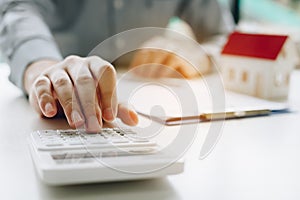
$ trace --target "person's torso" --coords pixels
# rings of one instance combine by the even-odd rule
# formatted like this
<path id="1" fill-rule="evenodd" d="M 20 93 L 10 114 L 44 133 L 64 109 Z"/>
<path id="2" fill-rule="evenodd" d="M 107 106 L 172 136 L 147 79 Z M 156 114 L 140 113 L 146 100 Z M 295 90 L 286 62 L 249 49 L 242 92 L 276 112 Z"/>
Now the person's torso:
<path id="1" fill-rule="evenodd" d="M 50 24 L 53 34 L 64 56 L 74 54 L 85 56 L 98 44 L 111 36 L 124 31 L 136 28 L 145 27 L 166 27 L 171 16 L 173 16 L 180 0 L 66 0 L 62 1 L 56 0 L 54 3 L 58 17 L 61 21 L 57 22 L 51 26 L 51 22 Z"/>

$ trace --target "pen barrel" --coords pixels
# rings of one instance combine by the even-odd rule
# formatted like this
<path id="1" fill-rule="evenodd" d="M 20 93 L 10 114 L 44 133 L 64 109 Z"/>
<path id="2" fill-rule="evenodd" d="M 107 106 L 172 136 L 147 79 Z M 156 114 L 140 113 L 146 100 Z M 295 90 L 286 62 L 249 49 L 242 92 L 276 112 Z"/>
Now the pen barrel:
<path id="1" fill-rule="evenodd" d="M 253 110 L 241 111 L 227 112 L 209 113 L 205 113 L 200 115 L 200 120 L 205 121 L 221 120 L 230 119 L 243 118 L 248 117 L 252 117 L 266 115 L 270 114 L 271 111 L 267 109 L 263 109 L 265 110 Z"/>

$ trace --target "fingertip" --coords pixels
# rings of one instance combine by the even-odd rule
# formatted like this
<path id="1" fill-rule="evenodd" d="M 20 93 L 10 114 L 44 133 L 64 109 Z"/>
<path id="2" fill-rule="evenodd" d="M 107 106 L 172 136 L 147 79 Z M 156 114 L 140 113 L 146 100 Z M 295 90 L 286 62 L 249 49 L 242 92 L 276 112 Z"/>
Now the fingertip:
<path id="1" fill-rule="evenodd" d="M 126 106 L 122 105 L 119 105 L 118 113 L 118 117 L 122 120 L 122 122 L 130 126 L 134 126 L 138 124 L 139 121 L 137 113 L 132 109 L 130 109 Z"/>
<path id="2" fill-rule="evenodd" d="M 80 127 L 85 124 L 83 123 L 85 122 L 82 116 L 78 111 L 74 110 L 73 110 L 71 114 L 71 120 L 72 120 L 70 124 L 71 126 L 76 127 L 74 128 Z"/>
<path id="3" fill-rule="evenodd" d="M 92 133 L 96 133 L 100 131 L 102 127 L 102 123 L 99 122 L 96 116 L 92 116 L 88 118 L 87 123 L 87 132 Z"/>
<path id="4" fill-rule="evenodd" d="M 139 120 L 138 116 L 136 112 L 132 110 L 130 110 L 129 113 L 130 118 L 132 123 L 130 124 L 128 124 L 134 126 L 138 124 Z"/>
<path id="5" fill-rule="evenodd" d="M 46 103 L 44 108 L 43 111 L 44 111 L 43 114 L 47 117 L 54 117 L 56 115 L 57 111 L 56 107 L 54 107 L 54 105 L 52 103 L 48 102 L 49 103 Z"/>
<path id="6" fill-rule="evenodd" d="M 114 120 L 115 118 L 115 114 L 113 112 L 112 108 L 106 108 L 105 110 L 104 108 L 102 115 L 104 116 L 102 116 L 105 121 L 110 122 Z"/>

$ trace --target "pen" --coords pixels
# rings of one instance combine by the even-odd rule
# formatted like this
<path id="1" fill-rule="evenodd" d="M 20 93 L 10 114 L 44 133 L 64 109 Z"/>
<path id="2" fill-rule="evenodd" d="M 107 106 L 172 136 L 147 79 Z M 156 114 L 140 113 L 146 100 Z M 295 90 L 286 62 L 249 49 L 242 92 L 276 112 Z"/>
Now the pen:
<path id="1" fill-rule="evenodd" d="M 261 110 L 255 110 L 237 111 L 226 112 L 212 113 L 205 113 L 200 115 L 199 117 L 201 121 L 208 121 L 217 120 L 228 119 L 232 119 L 248 117 L 260 116 L 267 115 L 271 113 L 271 110 L 267 109 L 263 109 Z"/>
<path id="2" fill-rule="evenodd" d="M 174 117 L 166 119 L 165 123 L 172 123 L 182 121 L 191 121 L 189 122 L 196 121 L 210 121 L 226 119 L 234 119 L 241 118 L 258 116 L 269 115 L 272 111 L 268 109 L 262 109 L 260 110 L 255 110 L 235 111 L 224 112 L 210 113 L 205 113 L 198 115 L 192 116 L 178 117 Z"/>

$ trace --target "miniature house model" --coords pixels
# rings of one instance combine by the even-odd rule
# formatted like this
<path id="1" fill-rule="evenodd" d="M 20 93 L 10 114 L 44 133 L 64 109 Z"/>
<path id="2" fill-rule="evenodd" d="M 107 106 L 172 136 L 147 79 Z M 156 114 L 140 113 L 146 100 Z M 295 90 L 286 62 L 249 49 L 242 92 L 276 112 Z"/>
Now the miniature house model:
<path id="1" fill-rule="evenodd" d="M 276 35 L 250 34 L 234 32 L 229 37 L 221 53 L 221 62 L 222 72 L 225 88 L 234 91 L 262 98 L 269 99 L 286 98 L 288 95 L 289 81 L 291 72 L 296 62 L 294 48 L 288 36 Z"/>

